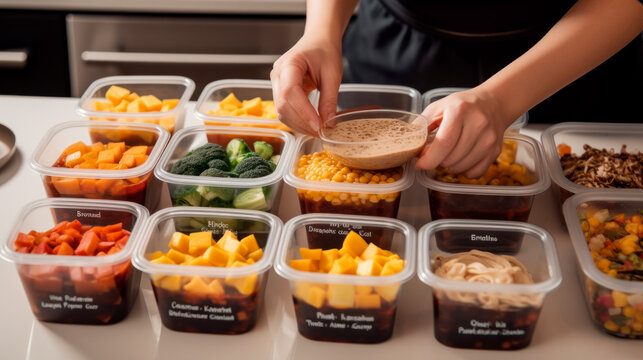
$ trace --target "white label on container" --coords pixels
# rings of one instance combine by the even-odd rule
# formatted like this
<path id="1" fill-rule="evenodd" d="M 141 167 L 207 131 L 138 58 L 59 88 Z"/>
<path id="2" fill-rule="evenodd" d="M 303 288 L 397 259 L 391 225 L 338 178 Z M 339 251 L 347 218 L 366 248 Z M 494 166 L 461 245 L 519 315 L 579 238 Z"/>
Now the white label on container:
<path id="1" fill-rule="evenodd" d="M 375 320 L 374 316 L 356 315 L 347 315 L 343 313 L 338 313 L 334 312 L 328 313 L 317 311 L 314 319 L 305 319 L 307 326 L 317 328 L 348 329 L 365 331 L 369 331 L 373 329 L 373 324 Z"/>
<path id="2" fill-rule="evenodd" d="M 489 234 L 481 235 L 471 234 L 471 241 L 493 242 L 498 242 L 498 238 L 494 236 L 488 235 Z"/>
<path id="3" fill-rule="evenodd" d="M 372 238 L 372 231 L 365 231 L 361 225 L 354 225 L 338 223 L 330 223 L 322 228 L 309 225 L 308 228 L 308 232 L 311 233 L 338 235 L 344 236 L 348 235 L 351 230 L 357 233 L 364 238 Z"/>
<path id="4" fill-rule="evenodd" d="M 458 334 L 469 335 L 494 336 L 525 336 L 525 330 L 521 329 L 508 329 L 506 322 L 500 321 L 486 321 L 482 322 L 472 319 L 469 323 L 469 327 L 458 326 Z"/>
<path id="5" fill-rule="evenodd" d="M 91 297 L 83 297 L 72 295 L 59 295 L 49 294 L 47 300 L 40 300 L 40 307 L 44 309 L 63 310 L 67 311 L 72 310 L 98 310 L 99 305 L 94 304 L 94 299 Z"/>
<path id="6" fill-rule="evenodd" d="M 203 306 L 179 303 L 173 300 L 167 314 L 171 317 L 203 320 L 226 321 L 235 321 L 236 319 L 231 307 L 203 305 Z"/>
<path id="7" fill-rule="evenodd" d="M 94 213 L 90 212 L 85 212 L 77 211 L 76 217 L 94 218 L 101 218 L 101 212 Z"/>

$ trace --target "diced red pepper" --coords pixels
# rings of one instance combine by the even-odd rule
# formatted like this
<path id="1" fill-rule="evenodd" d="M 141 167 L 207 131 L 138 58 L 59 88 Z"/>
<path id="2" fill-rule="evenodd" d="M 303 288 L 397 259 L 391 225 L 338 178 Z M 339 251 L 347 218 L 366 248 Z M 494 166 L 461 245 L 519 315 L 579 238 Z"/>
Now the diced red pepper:
<path id="1" fill-rule="evenodd" d="M 100 240 L 99 238 L 93 230 L 91 230 L 85 233 L 82 238 L 78 246 L 75 251 L 75 255 L 88 256 L 94 255 L 96 249 Z"/>

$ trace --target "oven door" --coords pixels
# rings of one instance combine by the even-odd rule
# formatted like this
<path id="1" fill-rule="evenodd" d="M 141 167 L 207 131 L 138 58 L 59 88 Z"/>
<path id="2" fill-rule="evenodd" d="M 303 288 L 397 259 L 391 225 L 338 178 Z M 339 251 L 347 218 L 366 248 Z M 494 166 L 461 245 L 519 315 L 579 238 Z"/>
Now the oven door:
<path id="1" fill-rule="evenodd" d="M 114 75 L 182 75 L 193 79 L 197 86 L 192 99 L 196 99 L 206 84 L 215 80 L 227 78 L 268 79 L 273 62 L 302 36 L 305 22 L 304 17 L 189 17 L 77 15 L 68 15 L 67 20 L 72 96 L 80 96 L 91 82 L 102 77 Z"/>

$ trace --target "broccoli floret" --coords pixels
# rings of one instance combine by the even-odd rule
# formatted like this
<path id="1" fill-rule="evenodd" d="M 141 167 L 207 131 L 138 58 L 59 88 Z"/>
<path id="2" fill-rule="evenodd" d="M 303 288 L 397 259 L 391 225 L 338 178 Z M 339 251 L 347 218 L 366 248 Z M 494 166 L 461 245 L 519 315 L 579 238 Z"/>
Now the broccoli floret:
<path id="1" fill-rule="evenodd" d="M 234 170 L 241 178 L 253 178 L 260 177 L 268 175 L 272 173 L 271 167 L 271 163 L 259 156 L 252 156 L 254 157 L 249 157 L 243 160 L 238 164 Z M 259 171 L 254 171 L 248 174 L 244 174 L 253 170 L 257 170 Z M 259 168 L 264 168 L 260 171 Z"/>
<path id="2" fill-rule="evenodd" d="M 208 159 L 208 160 L 219 159 L 223 160 L 228 158 L 227 157 L 225 148 L 220 145 L 213 143 L 207 143 L 197 148 L 192 150 L 188 155 L 199 155 Z"/>
<path id="3" fill-rule="evenodd" d="M 255 152 L 266 160 L 270 159 L 274 152 L 274 150 L 272 146 L 268 143 L 264 141 L 255 141 L 253 144 L 254 152 Z"/>
<path id="4" fill-rule="evenodd" d="M 189 155 L 178 161 L 173 164 L 170 170 L 171 173 L 181 175 L 191 175 L 196 176 L 208 168 L 207 161 L 199 155 Z"/>
<path id="5" fill-rule="evenodd" d="M 220 170 L 215 168 L 209 168 L 201 172 L 199 176 L 203 176 L 216 177 L 224 178 L 237 177 L 237 175 L 233 173 L 225 171 Z"/>
<path id="6" fill-rule="evenodd" d="M 242 154 L 251 152 L 251 150 L 247 143 L 243 139 L 235 138 L 228 143 L 226 147 L 226 151 L 227 157 L 230 163 L 236 158 Z"/>
<path id="7" fill-rule="evenodd" d="M 239 163 L 245 159 L 251 157 L 260 157 L 257 153 L 251 152 L 250 153 L 246 153 L 239 156 L 231 161 L 231 165 L 230 167 L 233 171 Z"/>
<path id="8" fill-rule="evenodd" d="M 229 171 L 230 167 L 227 161 L 227 156 L 225 160 L 226 161 L 219 159 L 215 159 L 208 162 L 208 167 L 211 168 L 218 169 L 222 171 Z"/>
<path id="9" fill-rule="evenodd" d="M 213 198 L 207 205 L 208 207 L 227 208 L 233 208 L 233 204 L 231 200 L 226 200 L 219 198 Z"/>
<path id="10" fill-rule="evenodd" d="M 171 196 L 173 202 L 175 206 L 200 206 L 201 200 L 201 196 L 197 190 L 197 186 L 191 185 L 179 185 L 172 191 Z"/>
<path id="11" fill-rule="evenodd" d="M 222 200 L 228 202 L 232 201 L 234 197 L 234 188 L 225 188 L 205 186 L 198 186 L 197 191 L 208 203 L 217 198 Z"/>

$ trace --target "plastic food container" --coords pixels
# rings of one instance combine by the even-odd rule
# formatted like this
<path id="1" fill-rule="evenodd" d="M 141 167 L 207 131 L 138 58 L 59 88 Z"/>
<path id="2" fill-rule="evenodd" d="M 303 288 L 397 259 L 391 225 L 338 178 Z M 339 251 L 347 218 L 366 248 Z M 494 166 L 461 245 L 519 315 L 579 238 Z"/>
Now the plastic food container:
<path id="1" fill-rule="evenodd" d="M 404 165 L 401 178 L 394 182 L 386 184 L 370 184 L 339 182 L 326 182 L 310 180 L 306 180 L 297 176 L 297 170 L 299 159 L 304 155 L 322 151 L 321 139 L 305 136 L 297 140 L 294 153 L 284 177 L 284 182 L 297 189 L 302 214 L 317 213 L 352 214 L 356 215 L 379 216 L 393 218 L 397 217 L 402 191 L 410 187 L 413 183 L 414 168 L 411 161 Z M 332 224 L 324 227 L 335 228 Z M 366 241 L 373 241 L 367 236 Z"/>
<path id="2" fill-rule="evenodd" d="M 205 125 L 224 126 L 270 128 L 292 132 L 288 127 L 276 119 L 270 119 L 255 117 L 222 116 L 210 114 L 210 112 L 219 109 L 219 102 L 227 97 L 230 93 L 234 93 L 238 100 L 248 100 L 258 97 L 265 101 L 273 101 L 271 81 L 267 80 L 226 79 L 209 83 L 202 92 L 197 102 L 195 109 L 195 117 L 204 122 Z M 309 98 L 313 104 L 316 104 L 316 92 L 312 92 Z"/>
<path id="3" fill-rule="evenodd" d="M 77 108 L 78 114 L 91 120 L 106 121 L 149 123 L 160 125 L 171 133 L 182 128 L 184 124 L 186 110 L 186 106 L 195 88 L 194 82 L 190 78 L 179 76 L 113 76 L 99 79 L 93 82 L 87 89 L 80 99 Z M 96 111 L 93 104 L 98 101 L 106 101 L 105 95 L 112 85 L 123 87 L 141 96 L 148 95 L 153 95 L 160 99 L 179 99 L 178 103 L 173 109 L 166 111 L 144 112 L 120 112 Z"/>
<path id="4" fill-rule="evenodd" d="M 404 86 L 387 85 L 365 84 L 341 84 L 339 89 L 337 101 L 337 109 L 338 113 L 344 112 L 350 110 L 360 110 L 380 108 L 394 110 L 400 110 L 419 114 L 422 110 L 422 102 L 420 94 L 416 89 Z"/>
<path id="5" fill-rule="evenodd" d="M 122 320 L 129 312 L 136 298 L 139 286 L 140 273 L 132 267 L 130 261 L 135 245 L 140 239 L 142 224 L 148 216 L 148 211 L 140 205 L 128 202 L 78 199 L 44 199 L 27 204 L 21 211 L 7 239 L 0 249 L 0 255 L 6 260 L 15 264 L 34 315 L 38 320 L 52 322 L 80 324 L 110 324 Z M 73 256 L 19 253 L 14 250 L 14 244 L 19 232 L 28 233 L 33 230 L 41 232 L 50 229 L 63 220 L 72 221 L 77 219 L 84 225 L 105 226 L 123 222 L 123 228 L 132 232 L 125 247 L 117 253 L 104 256 Z"/>
<path id="6" fill-rule="evenodd" d="M 185 205 L 198 206 L 221 207 L 220 202 L 208 201 L 197 193 L 192 203 L 186 204 L 179 201 L 184 197 L 181 193 L 197 191 L 199 186 L 220 188 L 225 195 L 225 201 L 233 206 L 246 206 L 244 205 L 235 205 L 240 195 L 246 196 L 251 189 L 262 189 L 265 202 L 260 202 L 261 206 L 253 206 L 248 209 L 269 211 L 274 214 L 278 213 L 279 198 L 282 184 L 281 180 L 288 166 L 293 149 L 294 137 L 290 134 L 279 130 L 260 128 L 243 128 L 224 126 L 220 127 L 212 126 L 196 126 L 183 129 L 174 135 L 155 170 L 155 174 L 157 178 L 167 183 L 171 198 L 174 206 Z M 173 163 L 181 159 L 191 150 L 209 142 L 218 144 L 224 147 L 234 138 L 244 139 L 249 145 L 258 140 L 266 141 L 274 147 L 274 154 L 282 155 L 274 171 L 268 176 L 257 178 L 222 178 L 202 176 L 176 175 L 169 172 Z"/>
<path id="7" fill-rule="evenodd" d="M 110 122 L 97 122 L 76 121 L 62 123 L 51 128 L 42 139 L 34 151 L 30 164 L 32 169 L 41 175 L 48 197 L 67 197 L 118 200 L 131 201 L 144 205 L 153 210 L 159 200 L 160 183 L 153 178 L 152 172 L 169 138 L 169 133 L 158 125 L 146 124 L 118 124 Z M 125 142 L 126 146 L 146 145 L 153 147 L 146 161 L 139 166 L 121 170 L 82 169 L 78 168 L 55 167 L 55 163 L 65 160 L 60 157 L 67 147 L 81 140 L 88 146 L 98 141 L 106 144 L 110 142 Z"/>
<path id="8" fill-rule="evenodd" d="M 309 339 L 335 342 L 376 343 L 384 341 L 391 337 L 393 331 L 398 297 L 401 285 L 412 277 L 415 269 L 415 249 L 416 237 L 415 230 L 409 225 L 399 220 L 365 216 L 319 214 L 299 215 L 286 223 L 275 262 L 275 270 L 281 276 L 290 280 L 297 323 L 300 334 Z M 295 270 L 290 265 L 290 260 L 300 258 L 299 248 L 317 248 L 319 244 L 310 242 L 308 234 L 331 225 L 339 230 L 323 232 L 324 239 L 322 249 L 340 248 L 346 235 L 352 230 L 361 234 L 365 240 L 369 231 L 376 231 L 386 236 L 386 240 L 380 242 L 382 248 L 398 254 L 406 262 L 402 272 L 387 276 L 365 276 L 316 273 Z M 356 298 L 360 295 L 380 296 L 380 307 L 365 307 L 360 305 Z M 314 305 L 307 302 L 310 292 L 325 292 L 331 296 Z M 342 306 L 330 305 L 330 298 L 342 292 L 348 300 Z"/>
<path id="9" fill-rule="evenodd" d="M 643 124 L 609 123 L 577 123 L 569 122 L 554 125 L 545 130 L 541 136 L 544 154 L 552 179 L 557 188 L 561 205 L 569 197 L 577 193 L 595 190 L 575 183 L 564 176 L 557 148 L 559 144 L 566 144 L 571 147 L 571 152 L 579 156 L 584 153 L 583 145 L 587 144 L 595 148 L 614 149 L 615 152 L 619 152 L 623 144 L 627 145 L 626 152 L 643 152 Z M 643 189 L 613 189 L 617 191 L 636 191 L 639 196 L 643 196 Z"/>
<path id="10" fill-rule="evenodd" d="M 282 225 L 280 219 L 273 215 L 264 212 L 229 209 L 218 209 L 194 207 L 167 208 L 157 212 L 150 218 L 145 227 L 145 238 L 135 250 L 133 262 L 136 267 L 149 275 L 163 324 L 168 328 L 177 331 L 225 334 L 239 334 L 251 330 L 255 325 L 262 300 L 268 271 L 271 267 Z M 195 266 L 151 263 L 146 256 L 159 250 L 167 253 L 170 239 L 175 230 L 185 233 L 211 231 L 214 239 L 219 239 L 227 229 L 233 232 L 240 238 L 253 234 L 264 253 L 263 257 L 254 264 L 243 267 L 231 267 Z M 197 291 L 184 287 L 198 276 L 206 286 L 216 282 L 223 291 Z"/>
<path id="11" fill-rule="evenodd" d="M 548 232 L 536 226 L 524 223 L 504 221 L 456 220 L 435 220 L 419 230 L 418 273 L 420 279 L 432 288 L 434 309 L 434 335 L 439 342 L 450 347 L 506 350 L 524 348 L 530 344 L 545 296 L 561 283 L 562 278 L 553 238 Z M 523 238 L 521 246 L 513 256 L 524 265 L 528 273 L 532 276 L 534 284 L 503 284 L 450 280 L 437 276 L 432 268 L 432 264 L 437 254 L 446 256 L 475 249 L 486 251 L 500 255 L 505 253 L 479 246 L 483 238 L 508 236 L 513 238 L 518 235 Z M 466 231 L 477 235 L 471 238 L 468 247 L 455 252 L 442 248 L 437 240 L 440 233 L 452 231 Z"/>
<path id="12" fill-rule="evenodd" d="M 469 88 L 455 87 L 446 87 L 442 88 L 436 88 L 426 92 L 422 96 L 423 104 L 423 108 L 426 108 L 429 104 L 441 99 L 453 93 L 461 91 L 469 90 Z M 506 131 L 513 133 L 519 133 L 520 129 L 526 126 L 528 122 L 528 112 L 519 117 L 519 118 L 508 127 Z"/>
<path id="13" fill-rule="evenodd" d="M 626 218 L 639 213 L 643 207 L 643 199 L 638 192 L 630 190 L 617 191 L 600 189 L 575 195 L 566 200 L 563 206 L 563 211 L 573 247 L 576 253 L 578 276 L 590 316 L 597 327 L 608 334 L 624 338 L 643 339 L 643 281 L 627 280 L 614 278 L 599 270 L 592 256 L 582 228 L 580 218 L 587 216 L 587 212 L 604 209 L 608 209 L 610 218 L 615 214 L 624 213 Z M 638 224 L 638 231 L 639 243 L 643 234 L 643 225 Z"/>
<path id="14" fill-rule="evenodd" d="M 548 189 L 550 181 L 538 142 L 527 136 L 516 134 L 505 134 L 505 140 L 514 141 L 517 145 L 515 162 L 527 168 L 536 179 L 531 185 L 521 186 L 503 186 L 448 183 L 436 180 L 435 170 L 418 172 L 418 181 L 428 189 L 431 220 L 446 219 L 477 219 L 527 221 L 529 217 L 534 199 L 536 195 Z M 456 249 L 460 246 L 458 238 L 468 238 L 466 233 L 452 236 L 447 231 L 439 234 L 442 247 L 451 246 Z M 519 239 L 513 241 L 504 237 L 504 241 L 488 242 L 487 246 L 491 249 L 495 248 L 510 251 L 520 246 Z"/>

